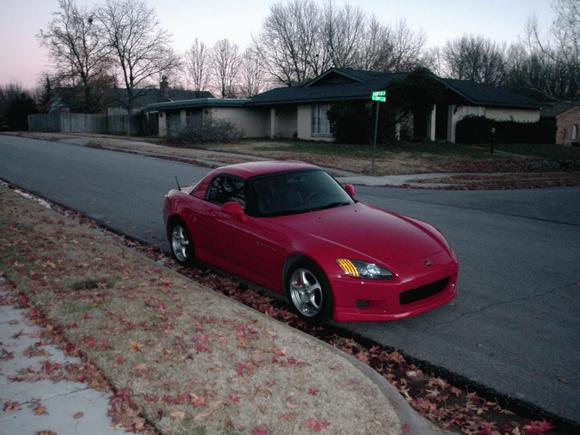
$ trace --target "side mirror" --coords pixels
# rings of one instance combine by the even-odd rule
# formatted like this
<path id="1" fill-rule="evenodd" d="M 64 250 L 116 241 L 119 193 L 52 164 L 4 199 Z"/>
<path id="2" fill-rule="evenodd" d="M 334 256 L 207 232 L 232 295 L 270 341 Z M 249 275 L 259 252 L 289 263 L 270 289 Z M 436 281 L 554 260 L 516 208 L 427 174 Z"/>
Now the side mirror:
<path id="1" fill-rule="evenodd" d="M 232 201 L 230 202 L 226 202 L 223 206 L 223 210 L 225 213 L 233 215 L 238 217 L 240 221 L 245 222 L 248 220 L 243 207 L 242 204 L 236 201 Z"/>
<path id="2" fill-rule="evenodd" d="M 346 184 L 344 187 L 347 193 L 353 198 L 355 198 L 356 194 L 356 190 L 354 185 L 350 184 Z"/>

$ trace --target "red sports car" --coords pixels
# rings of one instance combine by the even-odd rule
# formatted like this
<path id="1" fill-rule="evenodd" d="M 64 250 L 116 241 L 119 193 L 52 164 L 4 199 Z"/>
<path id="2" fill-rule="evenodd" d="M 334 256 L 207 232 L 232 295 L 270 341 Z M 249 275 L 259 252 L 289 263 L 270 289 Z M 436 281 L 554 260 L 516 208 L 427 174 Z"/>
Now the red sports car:
<path id="1" fill-rule="evenodd" d="M 315 321 L 377 321 L 396 320 L 416 315 L 448 303 L 456 296 L 458 260 L 441 233 L 429 224 L 367 205 L 356 200 L 354 186 L 342 186 L 318 166 L 297 162 L 252 162 L 221 167 L 212 171 L 196 185 L 171 191 L 165 196 L 164 217 L 172 253 L 180 264 L 189 265 L 196 259 L 212 265 L 285 295 L 300 316 Z"/>

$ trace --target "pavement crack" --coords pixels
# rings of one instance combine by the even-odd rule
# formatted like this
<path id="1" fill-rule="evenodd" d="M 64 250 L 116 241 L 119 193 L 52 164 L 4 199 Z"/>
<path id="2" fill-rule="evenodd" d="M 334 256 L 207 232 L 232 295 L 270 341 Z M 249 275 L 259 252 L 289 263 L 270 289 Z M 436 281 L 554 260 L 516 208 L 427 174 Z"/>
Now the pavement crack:
<path id="1" fill-rule="evenodd" d="M 426 332 L 437 327 L 457 322 L 459 320 L 467 316 L 480 313 L 489 309 L 493 307 L 499 306 L 521 301 L 528 300 L 544 296 L 558 291 L 566 288 L 570 286 L 579 285 L 580 281 L 574 281 L 542 292 L 527 296 L 524 296 L 507 300 L 489 303 L 475 310 L 468 311 L 460 314 L 453 319 L 442 322 L 435 324 L 423 329 L 422 331 Z"/>
<path id="2" fill-rule="evenodd" d="M 68 392 L 55 395 L 39 399 L 34 398 L 32 399 L 21 403 L 25 405 L 32 403 L 38 400 L 40 400 L 43 402 L 64 397 L 81 392 L 86 391 L 91 389 L 91 388 L 87 386 L 85 387 L 73 390 Z"/>

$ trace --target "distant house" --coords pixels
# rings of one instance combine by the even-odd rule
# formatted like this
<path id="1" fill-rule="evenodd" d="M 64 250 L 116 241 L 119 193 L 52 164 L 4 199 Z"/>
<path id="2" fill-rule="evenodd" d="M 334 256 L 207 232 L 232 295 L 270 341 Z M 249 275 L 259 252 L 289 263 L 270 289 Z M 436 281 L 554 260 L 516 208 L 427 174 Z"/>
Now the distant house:
<path id="1" fill-rule="evenodd" d="M 134 103 L 134 109 L 139 109 L 153 103 L 177 100 L 185 100 L 201 98 L 213 98 L 213 95 L 207 91 L 195 91 L 179 89 L 165 88 L 150 88 L 139 90 L 140 94 Z M 81 88 L 65 87 L 61 87 L 54 90 L 54 95 L 51 99 L 48 105 L 50 112 L 84 112 L 84 95 Z M 101 112 L 105 112 L 109 109 L 120 109 L 125 110 L 126 104 L 126 92 L 125 88 L 109 87 L 97 89 L 93 98 L 96 105 L 95 109 L 100 109 Z"/>
<path id="2" fill-rule="evenodd" d="M 555 144 L 570 145 L 576 143 L 580 143 L 580 103 L 576 102 L 577 103 L 551 103 L 542 107 L 541 114 L 542 118 L 555 118 L 556 124 L 556 131 Z"/>
<path id="3" fill-rule="evenodd" d="M 390 73 L 355 70 L 344 68 L 333 68 L 301 86 L 281 87 L 260 94 L 250 99 L 240 100 L 197 99 L 168 103 L 157 103 L 146 106 L 144 112 L 159 113 L 159 136 L 171 135 L 188 125 L 194 125 L 192 120 L 197 116 L 198 122 L 203 122 L 204 116 L 215 116 L 227 119 L 244 131 L 244 137 L 293 138 L 309 140 L 334 141 L 327 114 L 332 103 L 340 101 L 369 101 L 372 91 L 384 89 L 395 79 L 404 78 L 407 73 Z M 480 116 L 499 121 L 537 122 L 540 117 L 539 104 L 535 101 L 506 90 L 469 81 L 436 78 L 445 88 L 445 98 L 428 113 L 414 113 L 410 125 L 413 137 L 423 139 L 456 142 L 456 123 L 468 116 Z"/>

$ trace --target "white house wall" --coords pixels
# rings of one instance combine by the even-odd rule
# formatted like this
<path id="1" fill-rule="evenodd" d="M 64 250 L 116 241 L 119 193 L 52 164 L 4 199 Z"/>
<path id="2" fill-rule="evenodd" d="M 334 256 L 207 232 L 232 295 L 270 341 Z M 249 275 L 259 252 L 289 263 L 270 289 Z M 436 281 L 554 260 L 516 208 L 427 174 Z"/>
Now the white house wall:
<path id="1" fill-rule="evenodd" d="M 167 113 L 163 111 L 159 111 L 158 124 L 158 136 L 161 137 L 166 137 L 167 135 L 167 124 L 166 119 Z"/>
<path id="2" fill-rule="evenodd" d="M 294 138 L 297 133 L 297 110 L 295 106 L 290 106 L 292 107 L 276 108 L 275 112 L 276 116 L 275 136 L 279 138 Z"/>
<path id="3" fill-rule="evenodd" d="M 332 136 L 324 136 L 312 135 L 312 105 L 299 105 L 297 109 L 297 137 L 298 139 L 319 141 L 332 142 L 335 140 Z"/>
<path id="4" fill-rule="evenodd" d="M 233 108 L 219 107 L 209 109 L 213 119 L 218 119 L 227 121 L 231 123 L 239 129 L 243 131 L 243 137 L 251 138 L 266 137 L 268 136 L 269 128 L 267 110 L 248 108 Z"/>

